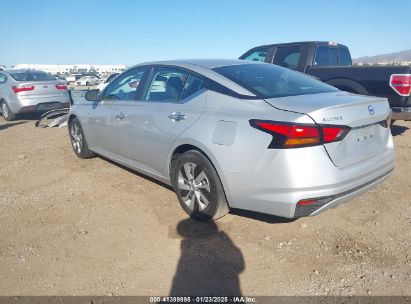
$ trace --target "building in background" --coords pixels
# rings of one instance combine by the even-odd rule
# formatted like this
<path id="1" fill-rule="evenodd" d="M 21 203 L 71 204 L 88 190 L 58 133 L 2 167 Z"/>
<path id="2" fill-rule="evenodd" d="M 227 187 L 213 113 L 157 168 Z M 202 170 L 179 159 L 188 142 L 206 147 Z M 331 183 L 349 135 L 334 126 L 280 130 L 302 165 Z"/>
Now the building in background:
<path id="1" fill-rule="evenodd" d="M 0 71 L 3 70 L 7 69 L 6 68 L 6 66 L 4 65 L 0 65 Z"/>
<path id="2" fill-rule="evenodd" d="M 127 68 L 124 64 L 112 65 L 105 65 L 95 64 L 97 65 L 89 64 L 63 64 L 59 65 L 59 64 L 54 65 L 50 64 L 17 64 L 11 67 L 14 69 L 32 69 L 44 71 L 51 74 L 58 74 L 65 75 L 69 74 L 86 73 L 109 74 L 123 71 Z"/>

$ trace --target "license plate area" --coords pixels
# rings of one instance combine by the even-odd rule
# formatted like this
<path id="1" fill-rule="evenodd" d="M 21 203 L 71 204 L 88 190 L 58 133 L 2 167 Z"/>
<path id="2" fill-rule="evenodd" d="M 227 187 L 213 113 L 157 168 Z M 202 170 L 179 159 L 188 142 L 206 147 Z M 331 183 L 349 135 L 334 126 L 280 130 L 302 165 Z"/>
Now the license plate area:
<path id="1" fill-rule="evenodd" d="M 362 143 L 371 142 L 374 140 L 375 136 L 375 127 L 374 125 L 372 126 L 365 127 L 355 130 L 355 135 L 356 141 Z"/>
<path id="2" fill-rule="evenodd" d="M 59 102 L 55 103 L 52 103 L 40 104 L 37 106 L 37 110 L 40 111 L 44 111 L 57 109 L 62 107 L 61 103 L 57 103 Z"/>

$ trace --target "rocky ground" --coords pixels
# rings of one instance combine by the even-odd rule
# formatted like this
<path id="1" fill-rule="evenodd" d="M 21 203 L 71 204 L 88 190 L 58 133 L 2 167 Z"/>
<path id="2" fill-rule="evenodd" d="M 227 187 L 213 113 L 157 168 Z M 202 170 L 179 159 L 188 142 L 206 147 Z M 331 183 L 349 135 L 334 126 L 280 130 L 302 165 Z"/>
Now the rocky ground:
<path id="1" fill-rule="evenodd" d="M 67 129 L 39 129 L 34 127 L 34 120 L 26 119 L 9 123 L 0 118 L 0 295 L 134 295 L 209 294 L 241 293 L 245 295 L 411 295 L 411 178 L 411 122 L 400 122 L 394 128 L 397 162 L 395 172 L 386 182 L 358 199 L 317 216 L 293 221 L 241 211 L 235 211 L 214 223 L 204 224 L 188 220 L 179 206 L 175 195 L 169 188 L 101 158 L 82 160 L 75 157 L 68 140 Z"/>

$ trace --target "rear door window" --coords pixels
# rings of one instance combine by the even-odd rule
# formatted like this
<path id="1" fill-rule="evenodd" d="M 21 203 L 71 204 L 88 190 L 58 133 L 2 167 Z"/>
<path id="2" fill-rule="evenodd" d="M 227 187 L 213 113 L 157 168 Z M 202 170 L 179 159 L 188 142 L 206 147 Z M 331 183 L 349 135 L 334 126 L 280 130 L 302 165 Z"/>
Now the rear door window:
<path id="1" fill-rule="evenodd" d="M 183 100 L 192 96 L 196 93 L 200 91 L 205 88 L 205 81 L 203 78 L 193 75 L 189 75 L 188 79 L 187 80 L 184 85 L 184 89 L 183 91 L 180 99 Z"/>
<path id="2" fill-rule="evenodd" d="M 300 62 L 301 52 L 301 47 L 299 46 L 292 46 L 288 47 L 278 47 L 275 53 L 275 55 L 273 63 L 284 67 L 294 69 L 298 68 Z"/>
<path id="3" fill-rule="evenodd" d="M 247 57 L 242 58 L 243 60 L 256 61 L 265 62 L 267 56 L 268 50 L 266 49 L 258 49 L 260 50 L 256 50 L 246 56 Z"/>
<path id="4" fill-rule="evenodd" d="M 189 75 L 188 72 L 175 68 L 161 67 L 156 69 L 149 85 L 147 91 L 145 95 L 145 100 L 149 101 L 172 102 L 178 102 L 182 93 L 187 79 Z"/>

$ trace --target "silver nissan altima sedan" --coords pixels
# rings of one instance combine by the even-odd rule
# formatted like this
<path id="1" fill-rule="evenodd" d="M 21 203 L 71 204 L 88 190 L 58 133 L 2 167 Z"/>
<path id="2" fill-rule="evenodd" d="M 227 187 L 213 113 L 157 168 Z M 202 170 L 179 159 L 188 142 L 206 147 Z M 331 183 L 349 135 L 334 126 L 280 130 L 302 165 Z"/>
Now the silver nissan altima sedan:
<path id="1" fill-rule="evenodd" d="M 137 65 L 123 72 L 101 92 L 94 90 L 86 92 L 86 101 L 72 105 L 69 120 L 69 130 L 72 146 L 77 156 L 84 158 L 99 154 L 174 187 L 182 207 L 190 216 L 202 220 L 216 219 L 223 216 L 232 208 L 239 208 L 291 218 L 315 215 L 327 209 L 348 201 L 374 187 L 388 177 L 394 168 L 394 148 L 389 126 L 391 112 L 386 98 L 362 96 L 340 91 L 335 88 L 297 72 L 270 64 L 237 60 L 181 60 L 147 63 Z"/>

